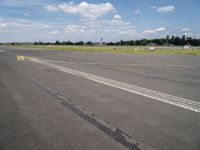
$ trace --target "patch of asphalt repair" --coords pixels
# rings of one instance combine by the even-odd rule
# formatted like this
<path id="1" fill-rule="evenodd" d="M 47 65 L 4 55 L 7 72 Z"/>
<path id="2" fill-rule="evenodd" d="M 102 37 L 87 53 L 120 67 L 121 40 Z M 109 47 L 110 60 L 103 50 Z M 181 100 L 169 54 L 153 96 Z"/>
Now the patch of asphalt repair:
<path id="1" fill-rule="evenodd" d="M 42 91 L 46 93 L 50 96 L 57 102 L 62 105 L 69 110 L 74 113 L 78 116 L 91 124 L 101 131 L 114 140 L 124 146 L 130 150 L 151 150 L 153 149 L 149 146 L 145 144 L 140 142 L 135 138 L 122 130 L 116 127 L 115 127 L 110 123 L 109 122 L 102 119 L 96 117 L 96 115 L 79 106 L 72 100 L 63 96 L 58 92 L 54 91 L 54 90 L 49 88 L 42 84 L 37 81 L 24 73 L 20 72 L 16 69 L 12 67 L 15 70 L 24 76 L 29 80 Z"/>

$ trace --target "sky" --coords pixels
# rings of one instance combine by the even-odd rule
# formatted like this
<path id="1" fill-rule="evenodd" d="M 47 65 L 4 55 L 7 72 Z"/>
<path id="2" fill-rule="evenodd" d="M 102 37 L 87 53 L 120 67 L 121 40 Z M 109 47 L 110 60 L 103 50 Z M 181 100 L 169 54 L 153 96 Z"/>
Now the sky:
<path id="1" fill-rule="evenodd" d="M 124 40 L 133 40 L 147 38 L 147 39 L 158 38 L 163 38 L 169 35 L 182 36 L 184 35 L 195 38 L 200 38 L 200 0 L 84 0 L 76 0 L 72 1 L 66 0 L 0 0 L 0 42 L 32 42 L 36 41 L 53 42 L 57 40 L 62 41 L 70 41 L 74 42 L 83 40 L 84 41 L 89 41 L 98 42 L 102 37 L 105 42 Z"/>

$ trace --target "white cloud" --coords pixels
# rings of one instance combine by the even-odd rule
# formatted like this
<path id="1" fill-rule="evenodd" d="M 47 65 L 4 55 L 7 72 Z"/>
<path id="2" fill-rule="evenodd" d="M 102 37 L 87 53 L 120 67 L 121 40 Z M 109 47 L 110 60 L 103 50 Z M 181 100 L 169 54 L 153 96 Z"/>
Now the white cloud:
<path id="1" fill-rule="evenodd" d="M 123 21 L 122 19 L 116 19 L 112 18 L 114 19 L 98 19 L 94 20 L 88 19 L 82 19 L 82 23 L 85 27 L 86 25 L 85 33 L 83 34 L 90 35 L 89 37 L 92 37 L 93 40 L 99 40 L 100 37 L 104 37 L 104 39 L 112 40 L 117 39 L 132 38 L 137 36 L 137 34 L 135 28 L 130 22 Z"/>
<path id="2" fill-rule="evenodd" d="M 128 30 L 124 31 L 121 31 L 120 34 L 123 35 L 137 35 L 136 30 Z"/>
<path id="3" fill-rule="evenodd" d="M 15 30 L 16 32 L 20 30 L 21 31 L 26 31 L 30 30 L 28 31 L 35 30 L 41 30 L 49 28 L 49 25 L 39 22 L 31 21 L 23 19 L 19 19 L 7 18 L 0 18 L 0 26 L 9 28 L 10 29 Z"/>
<path id="4" fill-rule="evenodd" d="M 192 30 L 188 28 L 187 28 L 182 28 L 183 33 L 184 32 L 188 32 Z"/>
<path id="5" fill-rule="evenodd" d="M 164 7 L 159 7 L 157 8 L 157 12 L 165 13 L 169 13 L 174 11 L 175 10 L 175 6 L 162 6 Z"/>
<path id="6" fill-rule="evenodd" d="M 161 32 L 166 30 L 166 28 L 164 27 L 162 27 L 154 30 L 157 32 Z"/>
<path id="7" fill-rule="evenodd" d="M 45 40 L 48 35 L 48 31 L 50 27 L 48 24 L 41 22 L 37 21 L 33 21 L 24 19 L 10 18 L 1 18 L 0 16 L 0 24 L 4 24 L 4 28 L 1 28 L 0 26 L 0 32 L 3 38 L 1 38 L 1 41 L 6 42 L 11 41 L 9 42 L 17 41 L 21 42 L 28 41 L 34 41 Z M 39 38 L 39 36 L 42 37 L 42 36 L 45 38 Z M 51 36 L 52 38 L 54 37 L 52 36 Z"/>
<path id="8" fill-rule="evenodd" d="M 96 18 L 109 13 L 114 11 L 115 9 L 112 5 L 111 3 L 107 2 L 108 3 L 94 4 L 88 3 L 83 1 L 79 4 L 74 4 L 73 2 L 60 4 L 56 6 L 50 5 L 46 6 L 45 8 L 50 11 L 55 11 L 59 10 L 64 12 L 67 13 L 75 14 L 79 14 L 84 17 L 87 18 Z"/>
<path id="9" fill-rule="evenodd" d="M 166 28 L 165 27 L 161 27 L 153 30 L 146 30 L 142 33 L 148 34 L 152 34 L 160 32 L 166 31 Z"/>
<path id="10" fill-rule="evenodd" d="M 117 29 L 117 31 L 126 30 L 131 30 L 135 28 L 130 22 L 128 22 L 118 19 L 113 19 L 109 20 L 105 19 L 92 20 L 88 19 L 84 19 L 83 21 L 82 19 L 83 24 L 85 24 L 85 26 L 95 29 L 100 32 L 104 32 L 106 29 L 114 31 L 113 30 L 114 28 L 115 32 Z"/>
<path id="11" fill-rule="evenodd" d="M 123 18 L 119 15 L 115 15 L 114 14 L 113 19 L 116 19 L 119 20 L 117 19 L 121 20 Z"/>
<path id="12" fill-rule="evenodd" d="M 65 32 L 74 33 L 84 33 L 86 28 L 85 26 L 77 25 L 67 25 L 64 29 Z"/>
<path id="13" fill-rule="evenodd" d="M 52 34 L 57 34 L 61 33 L 57 30 L 55 30 L 48 33 Z"/>
<path id="14" fill-rule="evenodd" d="M 151 34 L 156 32 L 153 30 L 146 30 L 142 33 Z"/>
<path id="15" fill-rule="evenodd" d="M 5 23 L 0 23 L 0 28 L 6 28 L 7 26 L 7 24 Z"/>
<path id="16" fill-rule="evenodd" d="M 25 14 L 24 12 L 24 16 L 28 17 L 31 16 L 30 13 L 26 12 Z"/>
<path id="17" fill-rule="evenodd" d="M 49 25 L 45 25 L 44 24 L 43 29 L 47 29 L 51 27 Z"/>
<path id="18" fill-rule="evenodd" d="M 152 6 L 149 8 L 156 9 L 158 8 L 156 6 Z"/>
<path id="19" fill-rule="evenodd" d="M 193 36 L 193 33 L 189 32 L 187 32 L 185 33 L 182 34 L 189 37 L 191 37 Z"/>
<path id="20" fill-rule="evenodd" d="M 135 16 L 136 15 L 141 13 L 141 11 L 142 10 L 138 9 L 134 11 Z"/>
<path id="21" fill-rule="evenodd" d="M 58 8 L 52 5 L 48 5 L 44 7 L 46 10 L 51 11 L 58 11 Z"/>

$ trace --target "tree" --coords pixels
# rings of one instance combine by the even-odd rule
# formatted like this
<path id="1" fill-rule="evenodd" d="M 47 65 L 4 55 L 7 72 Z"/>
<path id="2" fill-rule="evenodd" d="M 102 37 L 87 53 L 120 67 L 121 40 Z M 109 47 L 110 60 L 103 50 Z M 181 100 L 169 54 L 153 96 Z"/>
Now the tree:
<path id="1" fill-rule="evenodd" d="M 38 45 L 44 45 L 44 44 L 41 40 L 40 42 L 39 40 Z"/>
<path id="2" fill-rule="evenodd" d="M 166 38 L 166 45 L 170 44 L 169 43 L 169 35 L 167 35 Z"/>
<path id="3" fill-rule="evenodd" d="M 149 40 L 143 39 L 142 39 L 140 43 L 140 45 L 146 46 L 149 42 L 147 41 Z"/>
<path id="4" fill-rule="evenodd" d="M 181 45 L 181 39 L 179 37 L 175 37 L 174 41 L 174 45 Z"/>
<path id="5" fill-rule="evenodd" d="M 75 45 L 84 45 L 84 42 L 82 41 L 78 41 L 80 42 L 76 42 Z"/>
<path id="6" fill-rule="evenodd" d="M 60 43 L 57 39 L 55 43 L 56 45 L 60 45 Z"/>
<path id="7" fill-rule="evenodd" d="M 170 40 L 170 44 L 173 44 L 174 46 L 175 42 L 175 36 L 173 35 Z"/>
<path id="8" fill-rule="evenodd" d="M 90 41 L 89 40 L 86 44 L 91 46 L 92 45 L 94 44 Z"/>
<path id="9" fill-rule="evenodd" d="M 181 45 L 185 45 L 186 43 L 186 36 L 184 35 L 182 36 Z"/>
<path id="10" fill-rule="evenodd" d="M 110 43 L 107 43 L 107 45 L 111 46 L 116 45 L 116 44 L 112 42 L 108 42 Z"/>
<path id="11" fill-rule="evenodd" d="M 200 39 L 194 39 L 191 37 L 187 37 L 184 35 L 181 37 L 176 36 L 171 36 L 171 38 L 168 36 L 165 37 L 167 38 L 155 39 L 144 39 L 133 41 L 135 40 L 125 41 L 121 40 L 117 42 L 110 42 L 106 44 L 109 45 L 127 45 L 131 46 L 134 45 L 138 46 L 141 45 L 145 46 L 151 43 L 153 43 L 157 45 L 173 44 L 174 45 L 183 45 L 187 44 L 196 46 L 200 46 Z M 57 40 L 57 41 L 53 43 L 49 42 L 44 42 L 38 41 L 40 42 L 34 42 L 34 45 L 53 45 L 51 44 L 58 45 L 84 45 L 84 41 L 80 41 L 75 43 L 68 41 L 67 42 L 65 41 L 61 42 Z M 93 41 L 89 41 L 86 43 L 85 44 L 90 45 L 95 45 L 96 43 L 91 42 Z M 17 44 L 19 44 L 18 42 Z"/>
<path id="12" fill-rule="evenodd" d="M 130 46 L 136 45 L 135 44 L 135 43 L 132 39 L 131 41 L 127 41 L 126 44 Z"/>
<path id="13" fill-rule="evenodd" d="M 122 39 L 120 42 L 120 45 L 125 45 L 125 43 Z"/>
<path id="14" fill-rule="evenodd" d="M 187 37 L 186 42 L 186 44 L 190 45 L 191 43 L 192 45 L 192 37 Z"/>
<path id="15" fill-rule="evenodd" d="M 135 43 L 136 46 L 141 45 L 141 41 L 140 40 L 136 40 Z"/>
<path id="16" fill-rule="evenodd" d="M 200 45 L 200 40 L 196 39 L 192 39 L 191 41 L 191 45 L 196 46 Z"/>
<path id="17" fill-rule="evenodd" d="M 165 42 L 161 39 L 153 39 L 152 42 L 158 45 L 163 45 L 164 43 Z"/>
<path id="18" fill-rule="evenodd" d="M 68 42 L 67 40 L 66 45 L 74 45 L 74 43 L 69 41 Z"/>

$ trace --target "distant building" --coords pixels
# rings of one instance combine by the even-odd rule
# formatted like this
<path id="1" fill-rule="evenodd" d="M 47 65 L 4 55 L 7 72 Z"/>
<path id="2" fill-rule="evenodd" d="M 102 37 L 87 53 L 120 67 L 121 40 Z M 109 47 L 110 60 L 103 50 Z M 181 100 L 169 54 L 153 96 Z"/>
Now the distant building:
<path id="1" fill-rule="evenodd" d="M 186 45 L 185 44 L 184 49 L 190 49 L 191 47 L 191 45 Z"/>
<path id="2" fill-rule="evenodd" d="M 154 47 L 158 45 L 155 43 L 149 43 L 148 46 L 149 46 L 149 50 L 153 51 L 157 48 Z"/>
<path id="3" fill-rule="evenodd" d="M 154 43 L 149 43 L 148 46 L 158 46 L 158 44 Z"/>
<path id="4" fill-rule="evenodd" d="M 149 49 L 150 50 L 154 51 L 156 48 L 154 46 L 150 46 Z"/>

